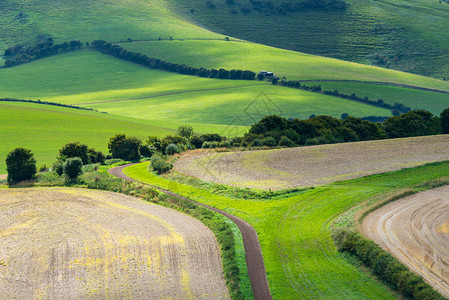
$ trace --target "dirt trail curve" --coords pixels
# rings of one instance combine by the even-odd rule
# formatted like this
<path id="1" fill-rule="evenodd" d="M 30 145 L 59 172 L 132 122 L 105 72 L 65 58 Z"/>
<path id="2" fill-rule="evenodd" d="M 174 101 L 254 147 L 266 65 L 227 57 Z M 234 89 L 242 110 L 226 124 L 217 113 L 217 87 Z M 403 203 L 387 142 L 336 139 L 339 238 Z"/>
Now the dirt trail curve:
<path id="1" fill-rule="evenodd" d="M 261 250 L 257 234 L 251 225 L 239 218 L 216 208 L 196 202 L 176 194 L 169 191 L 154 187 L 152 187 L 162 192 L 181 199 L 192 202 L 200 206 L 205 207 L 221 214 L 228 218 L 236 224 L 242 233 L 248 272 L 254 296 L 256 300 L 272 299 L 268 284 Z M 110 174 L 128 181 L 139 182 L 127 176 L 123 173 L 123 169 L 134 164 L 129 164 L 109 169 Z"/>
<path id="2" fill-rule="evenodd" d="M 420 275 L 445 297 L 449 297 L 449 185 L 436 189 L 422 192 L 399 200 L 386 205 L 370 214 L 363 220 L 362 227 L 364 234 L 396 257 L 411 269 Z"/>

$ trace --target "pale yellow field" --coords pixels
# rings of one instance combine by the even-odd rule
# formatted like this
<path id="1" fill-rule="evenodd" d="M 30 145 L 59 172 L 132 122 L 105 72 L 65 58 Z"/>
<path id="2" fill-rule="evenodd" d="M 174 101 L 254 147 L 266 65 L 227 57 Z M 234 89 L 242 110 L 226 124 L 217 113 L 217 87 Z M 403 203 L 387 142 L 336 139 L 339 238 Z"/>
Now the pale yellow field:
<path id="1" fill-rule="evenodd" d="M 119 194 L 89 190 L 64 188 L 42 189 L 0 189 L 0 299 L 127 299 L 228 299 L 229 295 L 224 281 L 219 248 L 213 233 L 199 221 L 179 212 Z"/>
<path id="2" fill-rule="evenodd" d="M 282 189 L 306 186 L 313 186 L 360 177 L 372 174 L 386 172 L 416 166 L 435 161 L 449 160 L 449 135 L 432 136 L 337 144 L 323 145 L 273 150 L 251 151 L 198 155 L 198 153 L 187 155 L 175 163 L 175 167 L 179 172 L 205 180 L 223 184 L 262 189 Z"/>

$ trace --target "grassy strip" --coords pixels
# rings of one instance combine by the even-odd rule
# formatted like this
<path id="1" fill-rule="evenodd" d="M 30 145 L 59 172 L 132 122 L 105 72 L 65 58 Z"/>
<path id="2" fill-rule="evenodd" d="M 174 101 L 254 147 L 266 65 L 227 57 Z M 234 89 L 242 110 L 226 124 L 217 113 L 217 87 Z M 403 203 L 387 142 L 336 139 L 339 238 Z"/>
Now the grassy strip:
<path id="1" fill-rule="evenodd" d="M 175 182 L 148 172 L 147 163 L 140 164 L 124 169 L 127 175 L 141 181 L 170 190 L 196 201 L 222 209 L 247 221 L 254 227 L 259 237 L 271 292 L 275 299 L 321 298 L 366 299 L 393 299 L 399 297 L 368 272 L 363 271 L 359 265 L 354 265 L 347 260 L 348 255 L 337 250 L 332 239 L 332 225 L 340 215 L 368 202 L 375 203 L 389 195 L 397 194 L 412 187 L 421 189 L 431 183 L 435 184 L 443 178 L 448 176 L 448 163 L 444 162 L 425 165 L 425 166 L 370 176 L 319 187 L 310 190 L 264 198 L 250 197 L 246 199 L 235 196 L 232 190 L 217 192 L 217 188 L 206 184 L 195 184 L 194 180 L 184 181 L 189 184 Z M 179 177 L 173 180 L 181 181 Z"/>
<path id="2" fill-rule="evenodd" d="M 379 279 L 393 289 L 399 292 L 406 298 L 421 299 L 446 299 L 442 296 L 420 277 L 411 271 L 394 257 L 371 240 L 369 240 L 356 231 L 347 231 L 343 230 L 336 233 L 333 237 L 336 245 L 341 252 L 346 252 L 356 256 L 366 266 L 370 268 Z"/>
<path id="3" fill-rule="evenodd" d="M 221 249 L 221 255 L 225 280 L 232 299 L 253 299 L 252 291 L 248 289 L 247 284 L 248 278 L 240 275 L 240 269 L 246 268 L 246 263 L 242 263 L 242 255 L 244 260 L 244 249 L 242 254 L 243 245 L 241 235 L 236 237 L 235 232 L 239 232 L 238 228 L 231 222 L 229 223 L 227 218 L 215 212 L 187 201 L 161 193 L 154 189 L 146 185 L 125 181 L 121 179 L 111 177 L 106 171 L 110 166 L 105 166 L 96 171 L 85 173 L 80 177 L 79 187 L 116 192 L 141 198 L 146 201 L 174 209 L 187 214 L 197 219 L 207 226 L 215 235 L 218 243 Z M 54 173 L 43 173 L 38 175 L 38 181 L 40 185 L 51 186 L 61 186 L 65 184 L 63 178 Z M 245 283 L 244 293 L 243 294 L 240 282 L 242 276 Z M 236 247 L 238 247 L 238 254 L 236 254 Z M 113 166 L 119 165 L 124 163 L 118 163 Z"/>

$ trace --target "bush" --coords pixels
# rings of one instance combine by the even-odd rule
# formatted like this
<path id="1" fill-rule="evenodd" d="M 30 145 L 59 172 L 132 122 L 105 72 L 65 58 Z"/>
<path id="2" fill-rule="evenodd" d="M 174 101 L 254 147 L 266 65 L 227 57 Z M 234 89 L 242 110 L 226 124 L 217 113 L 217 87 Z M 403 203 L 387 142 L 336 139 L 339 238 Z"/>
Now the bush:
<path id="1" fill-rule="evenodd" d="M 65 161 L 66 159 L 71 158 L 77 157 L 81 158 L 83 164 L 88 164 L 89 162 L 88 150 L 88 146 L 80 143 L 81 142 L 72 142 L 64 145 L 59 151 L 60 158 Z"/>
<path id="2" fill-rule="evenodd" d="M 78 176 L 82 174 L 82 170 L 83 164 L 81 158 L 75 157 L 76 158 L 71 158 L 66 161 L 63 168 L 64 173 L 68 178 L 68 179 L 72 181 L 76 180 Z"/>
<path id="3" fill-rule="evenodd" d="M 262 140 L 262 144 L 269 147 L 275 147 L 277 144 L 276 140 L 272 137 L 270 136 L 268 137 L 267 137 Z"/>
<path id="4" fill-rule="evenodd" d="M 166 147 L 165 152 L 165 153 L 169 155 L 173 155 L 180 152 L 180 151 L 179 147 L 175 144 L 171 143 L 173 144 L 170 144 Z"/>
<path id="5" fill-rule="evenodd" d="M 295 146 L 294 142 L 287 137 L 286 136 L 282 136 L 280 140 L 279 141 L 278 145 L 284 147 L 291 147 Z"/>
<path id="6" fill-rule="evenodd" d="M 15 184 L 22 181 L 34 179 L 37 172 L 36 163 L 33 153 L 29 149 L 21 148 L 17 148 L 7 154 L 6 160 L 7 172 L 8 174 L 7 181 L 9 185 Z"/>
<path id="7" fill-rule="evenodd" d="M 262 141 L 260 139 L 256 139 L 252 141 L 251 146 L 256 147 L 258 147 L 262 145 Z"/>
<path id="8" fill-rule="evenodd" d="M 169 171 L 173 166 L 170 164 L 164 161 L 160 156 L 154 155 L 151 160 L 151 166 L 155 172 L 156 171 L 158 174 L 162 174 Z"/>
<path id="9" fill-rule="evenodd" d="M 54 162 L 52 166 L 52 171 L 57 173 L 60 176 L 62 176 L 63 172 L 63 168 L 64 164 L 63 161 L 59 160 L 55 162 Z"/>
<path id="10" fill-rule="evenodd" d="M 150 158 L 154 153 L 155 152 L 153 147 L 150 148 L 150 146 L 146 146 L 142 145 L 139 150 L 141 155 L 141 156 Z"/>
<path id="11" fill-rule="evenodd" d="M 40 166 L 38 170 L 38 172 L 42 173 L 44 172 L 48 172 L 48 170 L 49 170 L 45 164 L 41 166 Z"/>
<path id="12" fill-rule="evenodd" d="M 194 131 L 192 126 L 188 125 L 181 125 L 183 126 L 179 126 L 177 130 L 177 135 L 185 138 L 188 140 L 194 135 Z"/>
<path id="13" fill-rule="evenodd" d="M 108 144 L 108 148 L 113 157 L 114 158 L 118 158 L 131 161 L 139 159 L 140 155 L 139 150 L 141 145 L 141 141 L 137 138 L 133 137 L 128 138 L 123 134 L 118 134 L 111 138 Z"/>

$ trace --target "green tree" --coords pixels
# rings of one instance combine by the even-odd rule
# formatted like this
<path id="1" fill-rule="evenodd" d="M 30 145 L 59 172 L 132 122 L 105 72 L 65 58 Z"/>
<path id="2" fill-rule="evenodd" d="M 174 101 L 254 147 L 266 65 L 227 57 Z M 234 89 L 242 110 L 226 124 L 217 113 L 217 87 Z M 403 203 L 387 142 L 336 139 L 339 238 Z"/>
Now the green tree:
<path id="1" fill-rule="evenodd" d="M 60 158 L 65 161 L 69 158 L 80 157 L 83 162 L 83 164 L 89 164 L 88 146 L 80 143 L 81 142 L 70 142 L 72 143 L 68 143 L 61 148 L 59 152 L 60 154 Z"/>
<path id="2" fill-rule="evenodd" d="M 119 145 L 126 139 L 126 135 L 122 134 L 118 134 L 112 137 L 111 138 L 108 144 L 108 147 L 109 151 L 114 158 L 119 158 L 117 152 Z"/>
<path id="3" fill-rule="evenodd" d="M 177 131 L 177 135 L 186 138 L 188 141 L 194 134 L 194 130 L 192 126 L 188 125 L 182 125 L 178 127 Z"/>
<path id="4" fill-rule="evenodd" d="M 7 171 L 8 175 L 7 180 L 8 184 L 11 185 L 15 184 L 21 181 L 29 180 L 33 179 L 37 171 L 36 165 L 36 161 L 33 154 L 30 149 L 21 148 L 17 148 L 7 154 L 6 161 Z"/>
<path id="5" fill-rule="evenodd" d="M 446 109 L 441 112 L 440 116 L 442 128 L 442 133 L 447 134 L 449 133 L 449 108 Z"/>
<path id="6" fill-rule="evenodd" d="M 73 158 L 69 158 L 65 163 L 63 169 L 64 174 L 72 181 L 74 181 L 78 176 L 82 174 L 82 171 L 83 163 L 80 157 L 75 157 Z"/>

